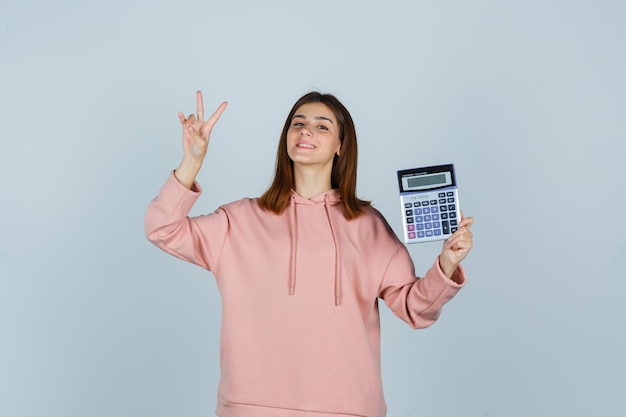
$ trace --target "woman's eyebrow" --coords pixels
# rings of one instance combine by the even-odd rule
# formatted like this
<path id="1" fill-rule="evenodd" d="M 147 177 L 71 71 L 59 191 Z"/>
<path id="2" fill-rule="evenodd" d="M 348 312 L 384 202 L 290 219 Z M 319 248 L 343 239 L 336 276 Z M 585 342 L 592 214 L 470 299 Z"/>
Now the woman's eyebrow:
<path id="1" fill-rule="evenodd" d="M 322 116 L 317 116 L 313 118 L 316 120 L 325 120 L 331 122 L 329 123 L 333 123 L 332 119 Z M 292 120 L 296 118 L 301 118 L 306 120 L 306 116 L 298 114 L 297 114 L 292 117 Z"/>

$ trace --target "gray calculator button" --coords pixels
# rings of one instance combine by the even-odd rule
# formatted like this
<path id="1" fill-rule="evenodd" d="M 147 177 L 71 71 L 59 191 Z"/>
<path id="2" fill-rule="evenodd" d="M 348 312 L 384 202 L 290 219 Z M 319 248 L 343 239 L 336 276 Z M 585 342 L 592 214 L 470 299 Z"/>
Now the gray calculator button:
<path id="1" fill-rule="evenodd" d="M 449 216 L 451 219 L 456 218 L 456 212 L 452 211 L 450 213 L 449 211 Z"/>
<path id="2" fill-rule="evenodd" d="M 413 214 L 413 210 L 406 210 L 405 213 L 406 216 L 412 216 Z"/>
<path id="3" fill-rule="evenodd" d="M 441 192 L 442 193 L 438 193 L 438 197 L 441 198 L 445 197 L 445 193 Z"/>
<path id="4" fill-rule="evenodd" d="M 404 207 L 406 208 L 410 208 L 412 207 L 412 203 L 405 203 Z"/>
<path id="5" fill-rule="evenodd" d="M 445 194 L 449 197 L 454 196 L 454 192 L 450 191 Z"/>
<path id="6" fill-rule="evenodd" d="M 439 208 L 441 212 L 444 212 L 448 210 L 449 209 L 445 206 L 442 206 Z"/>
<path id="7" fill-rule="evenodd" d="M 454 211 L 455 209 L 455 205 L 453 204 L 449 205 L 448 204 L 448 208 L 450 211 Z"/>
<path id="8" fill-rule="evenodd" d="M 437 200 L 431 200 L 430 203 L 432 205 L 436 205 L 437 204 Z"/>
<path id="9" fill-rule="evenodd" d="M 414 202 L 413 205 L 415 207 L 420 207 L 421 203 L 419 202 Z"/>
<path id="10" fill-rule="evenodd" d="M 441 213 L 441 219 L 446 220 L 444 219 L 448 219 L 448 213 Z"/>
<path id="11" fill-rule="evenodd" d="M 407 221 L 408 224 L 412 224 L 414 221 L 413 217 L 407 217 L 406 221 Z"/>
<path id="12" fill-rule="evenodd" d="M 448 198 L 447 201 L 449 203 L 454 203 L 455 199 L 453 198 Z"/>
<path id="13" fill-rule="evenodd" d="M 447 221 L 442 221 L 442 229 L 444 234 L 448 234 L 450 233 L 449 222 Z"/>
<path id="14" fill-rule="evenodd" d="M 422 206 L 428 206 L 429 204 L 429 202 L 427 201 L 423 201 L 422 204 Z"/>

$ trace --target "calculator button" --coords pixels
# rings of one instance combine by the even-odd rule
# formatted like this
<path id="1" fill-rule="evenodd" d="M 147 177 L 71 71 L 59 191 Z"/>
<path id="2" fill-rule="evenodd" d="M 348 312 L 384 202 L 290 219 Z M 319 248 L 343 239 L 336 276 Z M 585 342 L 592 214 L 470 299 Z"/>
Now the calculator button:
<path id="1" fill-rule="evenodd" d="M 448 213 L 450 214 L 449 215 L 451 219 L 454 218 L 456 218 L 456 212 L 452 211 Z"/>
<path id="2" fill-rule="evenodd" d="M 413 223 L 414 221 L 413 217 L 407 217 L 406 221 L 408 222 L 406 223 Z"/>
<path id="3" fill-rule="evenodd" d="M 405 213 L 406 216 L 412 216 L 413 214 L 413 210 L 406 210 Z"/>
<path id="4" fill-rule="evenodd" d="M 425 233 L 426 237 L 431 237 L 433 236 L 433 232 L 431 230 L 427 230 Z"/>
<path id="5" fill-rule="evenodd" d="M 429 202 L 427 201 L 423 201 L 422 204 L 422 206 L 428 206 L 429 204 Z"/>
<path id="6" fill-rule="evenodd" d="M 427 229 L 432 229 L 432 224 L 430 223 L 424 223 L 424 228 Z"/>
<path id="7" fill-rule="evenodd" d="M 436 205 L 437 204 L 437 200 L 431 200 L 430 203 L 432 205 Z"/>
<path id="8" fill-rule="evenodd" d="M 416 230 L 418 230 L 419 231 L 424 229 L 424 225 L 421 223 L 417 224 L 416 225 Z"/>
<path id="9" fill-rule="evenodd" d="M 457 220 L 450 220 L 450 225 L 452 226 L 456 226 L 458 225 Z"/>
<path id="10" fill-rule="evenodd" d="M 450 191 L 445 194 L 449 197 L 453 197 L 454 196 L 454 192 Z"/>
<path id="11" fill-rule="evenodd" d="M 410 208 L 412 207 L 412 203 L 405 203 L 404 207 L 406 208 Z"/>
<path id="12" fill-rule="evenodd" d="M 444 219 L 448 219 L 448 213 L 441 213 L 441 219 L 446 220 Z"/>
<path id="13" fill-rule="evenodd" d="M 447 221 L 442 221 L 442 229 L 444 234 L 448 234 L 450 233 L 449 222 Z"/>
<path id="14" fill-rule="evenodd" d="M 421 205 L 421 203 L 419 202 L 414 202 L 413 205 L 415 207 L 420 207 Z"/>
<path id="15" fill-rule="evenodd" d="M 424 215 L 424 221 L 427 222 L 431 221 L 431 216 L 429 215 Z"/>
<path id="16" fill-rule="evenodd" d="M 442 206 L 439 208 L 441 212 L 444 212 L 448 210 L 447 206 Z"/>
<path id="17" fill-rule="evenodd" d="M 438 193 L 438 197 L 441 198 L 445 197 L 445 193 L 441 192 L 442 193 Z"/>
<path id="18" fill-rule="evenodd" d="M 459 229 L 456 227 L 452 227 L 451 229 L 451 233 L 453 233 L 457 231 Z"/>
<path id="19" fill-rule="evenodd" d="M 415 226 L 412 224 L 410 225 L 408 225 L 407 228 L 408 231 L 413 231 L 415 230 Z"/>
<path id="20" fill-rule="evenodd" d="M 435 236 L 440 236 L 441 234 L 441 230 L 439 229 L 435 229 L 433 232 Z"/>
<path id="21" fill-rule="evenodd" d="M 453 198 L 448 198 L 447 201 L 449 203 L 454 203 L 455 199 Z"/>
<path id="22" fill-rule="evenodd" d="M 408 235 L 409 239 L 415 239 L 416 235 L 415 232 L 409 232 Z"/>
<path id="23" fill-rule="evenodd" d="M 430 213 L 432 208 L 431 207 L 427 207 L 423 209 L 423 213 L 426 214 Z"/>
<path id="24" fill-rule="evenodd" d="M 424 238 L 425 234 L 423 231 L 419 231 L 421 232 L 417 232 L 417 237 L 420 238 Z"/>
<path id="25" fill-rule="evenodd" d="M 455 209 L 455 205 L 453 204 L 449 205 L 448 204 L 448 208 L 450 211 L 454 211 Z"/>
<path id="26" fill-rule="evenodd" d="M 444 204 L 446 203 L 446 199 L 440 199 L 439 202 L 439 204 Z"/>
<path id="27" fill-rule="evenodd" d="M 439 210 L 439 208 L 435 206 L 436 207 L 431 207 L 431 213 L 437 213 Z"/>
<path id="28" fill-rule="evenodd" d="M 441 226 L 440 222 L 436 221 L 434 222 L 433 223 L 433 228 L 435 228 L 439 229 Z"/>
<path id="29" fill-rule="evenodd" d="M 432 217 L 432 220 L 439 220 L 440 218 L 439 214 L 434 214 L 430 217 Z"/>
<path id="30" fill-rule="evenodd" d="M 414 210 L 414 214 L 417 215 L 421 215 L 422 213 L 422 209 L 420 208 L 418 208 Z"/>

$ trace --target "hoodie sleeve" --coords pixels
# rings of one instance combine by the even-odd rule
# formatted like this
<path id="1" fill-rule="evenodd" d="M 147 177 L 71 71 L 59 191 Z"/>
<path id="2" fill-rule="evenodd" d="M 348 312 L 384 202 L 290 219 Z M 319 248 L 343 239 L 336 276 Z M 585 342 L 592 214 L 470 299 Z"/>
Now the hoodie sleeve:
<path id="1" fill-rule="evenodd" d="M 406 248 L 403 244 L 393 255 L 382 280 L 380 296 L 395 315 L 409 324 L 413 329 L 424 328 L 429 326 L 437 320 L 444 305 L 455 296 L 458 291 L 465 285 L 466 277 L 465 272 L 460 265 L 455 272 L 454 279 L 450 279 L 444 275 L 439 266 L 438 259 L 422 278 L 416 278 L 413 262 Z"/>
<path id="2" fill-rule="evenodd" d="M 149 204 L 145 218 L 145 233 L 149 241 L 166 252 L 179 258 L 209 270 L 215 270 L 228 230 L 228 217 L 222 208 L 211 214 L 190 218 L 188 215 L 193 205 L 201 195 L 202 189 L 196 182 L 192 190 L 187 189 L 178 182 L 172 172 L 156 198 Z"/>

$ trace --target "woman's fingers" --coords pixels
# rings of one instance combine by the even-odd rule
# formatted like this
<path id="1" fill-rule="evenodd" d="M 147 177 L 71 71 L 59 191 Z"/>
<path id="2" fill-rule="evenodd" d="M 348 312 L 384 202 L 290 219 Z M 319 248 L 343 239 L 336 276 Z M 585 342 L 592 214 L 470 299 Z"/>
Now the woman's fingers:
<path id="1" fill-rule="evenodd" d="M 203 121 L 204 119 L 204 112 L 203 99 L 201 91 L 197 91 L 196 95 L 197 107 L 197 117 L 199 121 Z"/>

